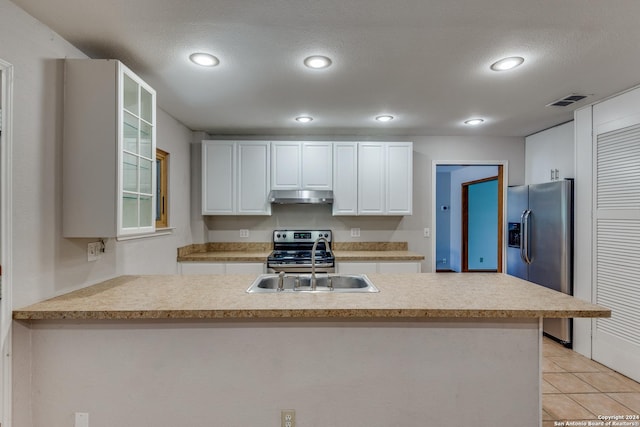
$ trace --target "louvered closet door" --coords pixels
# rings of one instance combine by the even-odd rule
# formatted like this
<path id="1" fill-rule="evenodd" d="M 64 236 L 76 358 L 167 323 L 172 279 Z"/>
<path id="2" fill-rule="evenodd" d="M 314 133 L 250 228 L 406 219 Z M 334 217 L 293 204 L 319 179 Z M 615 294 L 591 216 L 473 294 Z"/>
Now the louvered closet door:
<path id="1" fill-rule="evenodd" d="M 610 122 L 596 128 L 594 134 L 594 243 L 593 274 L 596 303 L 612 308 L 612 318 L 595 320 L 593 335 L 593 358 L 635 379 L 640 381 L 640 122 L 631 125 L 628 119 L 615 122 Z"/>

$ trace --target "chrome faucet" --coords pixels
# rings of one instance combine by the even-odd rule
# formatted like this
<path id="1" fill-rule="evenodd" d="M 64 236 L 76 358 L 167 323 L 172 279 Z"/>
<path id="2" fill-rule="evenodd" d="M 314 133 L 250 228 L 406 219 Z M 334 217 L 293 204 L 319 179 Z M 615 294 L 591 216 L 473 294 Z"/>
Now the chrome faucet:
<path id="1" fill-rule="evenodd" d="M 319 236 L 315 241 L 312 248 L 311 261 L 311 290 L 314 291 L 316 290 L 317 284 L 315 269 L 315 265 L 316 265 L 315 261 L 316 251 L 318 243 L 322 240 L 325 242 L 325 248 L 327 252 L 331 255 L 333 254 L 330 248 L 329 242 L 324 236 Z"/>
<path id="2" fill-rule="evenodd" d="M 278 276 L 277 292 L 278 291 L 283 291 L 284 289 L 284 284 L 285 272 L 281 271 Z"/>

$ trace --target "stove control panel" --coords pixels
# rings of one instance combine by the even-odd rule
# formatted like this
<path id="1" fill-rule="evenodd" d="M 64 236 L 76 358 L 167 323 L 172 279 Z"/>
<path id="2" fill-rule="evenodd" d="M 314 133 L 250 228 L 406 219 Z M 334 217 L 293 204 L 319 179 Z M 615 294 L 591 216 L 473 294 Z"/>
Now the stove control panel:
<path id="1" fill-rule="evenodd" d="M 319 237 L 323 237 L 331 242 L 332 238 L 332 234 L 331 230 L 275 230 L 273 233 L 273 243 L 314 243 Z"/>

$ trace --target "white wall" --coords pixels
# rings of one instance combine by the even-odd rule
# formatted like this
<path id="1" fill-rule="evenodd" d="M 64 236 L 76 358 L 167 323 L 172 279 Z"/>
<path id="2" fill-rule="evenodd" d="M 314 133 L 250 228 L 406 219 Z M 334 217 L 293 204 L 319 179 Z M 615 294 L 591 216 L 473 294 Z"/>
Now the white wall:
<path id="1" fill-rule="evenodd" d="M 525 184 L 532 184 L 542 183 L 551 181 L 550 174 L 551 169 L 558 169 L 560 179 L 569 178 L 575 178 L 575 158 L 574 123 L 572 121 L 545 130 L 529 136 L 525 140 L 525 157 L 526 161 L 525 172 Z"/>
<path id="2" fill-rule="evenodd" d="M 210 241 L 271 241 L 273 228 L 327 228 L 333 230 L 335 241 L 408 241 L 410 250 L 425 255 L 426 259 L 422 265 L 422 272 L 433 271 L 431 238 L 423 238 L 423 228 L 436 226 L 432 211 L 432 161 L 457 161 L 461 163 L 476 161 L 508 161 L 508 184 L 515 185 L 524 184 L 524 138 L 512 137 L 462 137 L 448 136 L 440 137 L 428 136 L 396 137 L 385 138 L 394 141 L 414 141 L 413 161 L 414 183 L 413 215 L 404 217 L 333 217 L 329 205 L 274 205 L 270 217 L 211 216 L 203 218 L 207 233 L 205 240 Z M 290 136 L 225 136 L 207 135 L 207 139 L 251 139 L 280 140 L 295 139 Z M 202 227 L 200 212 L 200 200 L 192 199 L 192 229 L 197 230 Z M 200 145 L 194 142 L 192 165 L 200 164 Z M 193 168 L 192 190 L 200 186 L 200 170 Z M 358 239 L 350 237 L 350 230 L 353 226 L 361 229 L 361 235 Z M 239 229 L 250 229 L 250 238 L 240 240 Z M 351 136 L 335 136 L 330 140 L 365 140 Z M 308 139 L 330 139 L 320 137 Z"/>
<path id="3" fill-rule="evenodd" d="M 157 132 L 157 147 L 169 153 L 169 225 L 175 228 L 170 235 L 120 242 L 116 244 L 117 257 L 116 262 L 118 275 L 123 274 L 177 274 L 177 248 L 192 243 L 192 238 L 190 218 L 191 194 L 190 190 L 191 174 L 191 161 L 190 142 L 192 138 L 192 132 L 184 126 L 162 110 L 158 109 L 157 114 L 158 127 Z"/>
<path id="4" fill-rule="evenodd" d="M 88 239 L 64 239 L 61 235 L 62 212 L 61 185 L 62 160 L 63 74 L 65 57 L 86 57 L 83 53 L 7 0 L 0 0 L 0 58 L 14 65 L 13 166 L 13 266 L 2 266 L 13 270 L 13 307 L 22 306 L 120 274 L 153 271 L 169 272 L 175 269 L 176 247 L 191 243 L 189 175 L 191 132 L 162 111 L 158 111 L 158 145 L 171 153 L 171 225 L 177 227 L 174 236 L 116 243 L 112 241 L 107 242 L 107 253 L 97 262 L 88 263 L 86 257 Z"/>
<path id="5" fill-rule="evenodd" d="M 413 322 L 335 322 L 246 320 L 221 322 L 191 321 L 82 321 L 35 321 L 31 326 L 34 394 L 33 399 L 33 427 L 71 427 L 74 412 L 88 412 L 91 427 L 134 426 L 174 427 L 245 426 L 280 426 L 280 410 L 295 409 L 299 426 L 361 426 L 374 427 L 436 425 L 494 426 L 506 419 L 523 419 L 522 425 L 540 425 L 540 334 L 537 319 L 429 319 Z M 32 427 L 28 424 L 14 423 L 14 427 Z"/>

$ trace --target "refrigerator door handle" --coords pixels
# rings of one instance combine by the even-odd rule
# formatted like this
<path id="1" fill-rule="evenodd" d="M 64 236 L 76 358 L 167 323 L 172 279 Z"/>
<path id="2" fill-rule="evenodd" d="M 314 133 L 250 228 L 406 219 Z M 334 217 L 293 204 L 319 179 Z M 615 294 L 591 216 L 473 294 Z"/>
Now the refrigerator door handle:
<path id="1" fill-rule="evenodd" d="M 530 249 L 529 240 L 530 231 L 529 228 L 529 221 L 531 213 L 531 210 L 528 209 L 522 212 L 521 219 L 521 235 L 520 244 L 521 242 L 520 250 L 520 254 L 523 261 L 527 264 L 531 264 L 529 249 Z"/>

